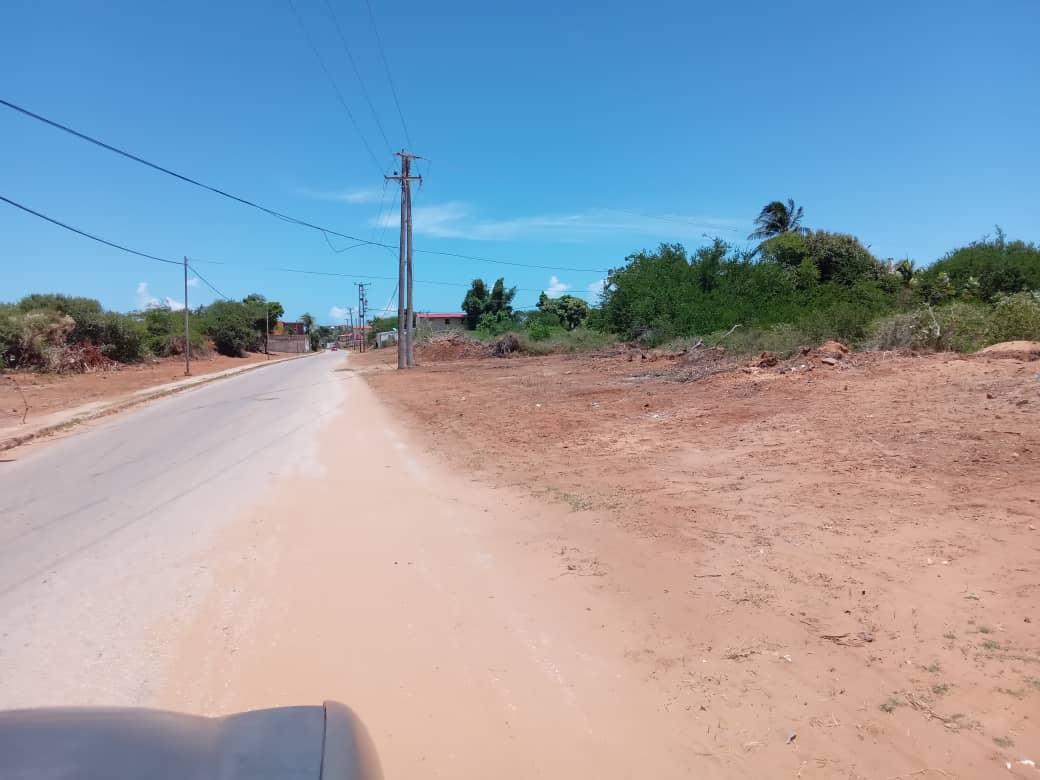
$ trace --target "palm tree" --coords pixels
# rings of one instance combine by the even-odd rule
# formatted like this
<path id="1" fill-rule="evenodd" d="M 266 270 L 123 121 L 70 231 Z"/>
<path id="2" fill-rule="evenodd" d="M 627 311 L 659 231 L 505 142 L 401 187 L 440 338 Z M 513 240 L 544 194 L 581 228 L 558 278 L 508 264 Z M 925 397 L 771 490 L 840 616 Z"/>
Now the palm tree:
<path id="1" fill-rule="evenodd" d="M 911 291 L 915 276 L 917 272 L 914 261 L 908 258 L 902 260 L 894 266 L 894 270 L 901 276 L 904 285 L 903 294 L 903 303 L 909 303 L 912 294 Z"/>
<path id="2" fill-rule="evenodd" d="M 894 266 L 895 270 L 902 278 L 905 286 L 909 287 L 916 271 L 915 265 L 915 261 L 911 260 L 908 258 L 901 261 Z"/>
<path id="3" fill-rule="evenodd" d="M 748 240 L 766 239 L 788 232 L 803 234 L 810 232 L 800 224 L 803 218 L 803 207 L 796 207 L 794 200 L 789 198 L 786 204 L 780 201 L 774 201 L 767 204 L 762 210 L 754 222 L 756 229 L 748 236 Z"/>
<path id="4" fill-rule="evenodd" d="M 314 322 L 314 317 L 309 313 L 305 313 L 300 317 L 300 321 L 304 327 L 304 331 L 307 335 L 313 330 Z"/>

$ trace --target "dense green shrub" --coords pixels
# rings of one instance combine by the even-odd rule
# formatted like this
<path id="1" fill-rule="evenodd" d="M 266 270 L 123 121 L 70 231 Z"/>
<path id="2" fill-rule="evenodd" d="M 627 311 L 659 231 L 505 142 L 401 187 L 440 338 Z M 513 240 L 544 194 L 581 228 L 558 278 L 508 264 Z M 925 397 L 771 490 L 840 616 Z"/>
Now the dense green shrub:
<path id="1" fill-rule="evenodd" d="M 864 343 L 868 347 L 880 349 L 895 349 L 908 348 L 941 351 L 974 352 L 994 342 L 992 308 L 984 304 L 959 301 L 954 301 L 942 306 L 925 306 L 910 312 L 882 319 L 872 325 L 871 333 Z"/>
<path id="2" fill-rule="evenodd" d="M 918 285 L 924 300 L 935 302 L 935 287 L 957 290 L 975 287 L 982 300 L 993 301 L 1000 295 L 1040 289 L 1040 249 L 1034 244 L 1018 240 L 1009 242 L 998 227 L 997 236 L 991 239 L 987 237 L 952 251 L 919 274 Z"/>
<path id="3" fill-rule="evenodd" d="M 128 315 L 112 312 L 106 312 L 97 319 L 90 322 L 94 332 L 93 337 L 85 341 L 96 345 L 106 357 L 119 362 L 128 363 L 139 361 L 144 354 L 145 331 L 143 325 Z M 75 329 L 71 337 L 75 337 Z"/>
<path id="4" fill-rule="evenodd" d="M 992 319 L 988 338 L 991 343 L 1015 340 L 1040 340 L 1040 292 L 1023 292 L 1000 298 L 993 307 Z"/>
<path id="5" fill-rule="evenodd" d="M 865 335 L 871 321 L 898 306 L 899 276 L 889 273 L 851 236 L 818 232 L 807 235 L 785 234 L 765 242 L 761 260 L 731 249 L 719 239 L 688 257 L 681 245 L 662 245 L 657 252 L 632 255 L 625 267 L 612 271 L 597 324 L 624 337 L 657 344 L 679 337 L 723 331 L 740 322 L 747 329 L 766 329 L 781 322 L 796 325 L 812 338 L 856 339 Z"/>
<path id="6" fill-rule="evenodd" d="M 221 354 L 233 357 L 243 357 L 247 351 L 260 349 L 260 338 L 255 327 L 255 321 L 247 306 L 237 301 L 217 301 L 206 308 L 203 317 L 203 326 L 206 333 L 212 340 L 217 351 Z"/>
<path id="7" fill-rule="evenodd" d="M 95 347 L 108 359 L 126 363 L 134 362 L 142 358 L 145 336 L 144 328 L 138 320 L 127 315 L 114 312 L 105 312 L 97 300 L 54 293 L 26 295 L 13 307 L 7 307 L 6 324 L 1 328 L 7 335 L 2 337 L 4 341 L 5 362 L 9 364 L 31 365 L 58 370 L 76 366 L 79 360 L 74 356 L 68 359 L 55 354 L 54 350 L 70 347 Z M 12 333 L 20 333 L 15 346 L 10 343 Z M 60 318 L 69 318 L 59 327 L 55 327 Z"/>

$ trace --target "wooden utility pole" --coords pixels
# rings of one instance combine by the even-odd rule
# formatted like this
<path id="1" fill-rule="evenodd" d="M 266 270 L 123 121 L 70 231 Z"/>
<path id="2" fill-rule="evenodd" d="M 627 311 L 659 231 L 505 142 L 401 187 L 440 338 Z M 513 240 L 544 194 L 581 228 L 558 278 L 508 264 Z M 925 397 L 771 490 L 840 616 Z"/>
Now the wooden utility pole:
<path id="1" fill-rule="evenodd" d="M 403 149 L 395 155 L 401 158 L 402 167 L 398 175 L 384 177 L 388 180 L 400 181 L 401 187 L 401 222 L 399 246 L 398 317 L 398 369 L 414 367 L 414 323 L 412 264 L 412 238 L 411 193 L 410 186 L 412 181 L 422 181 L 422 176 L 411 176 L 411 161 L 420 157 L 407 153 Z"/>
<path id="2" fill-rule="evenodd" d="M 183 259 L 184 267 L 184 320 L 185 342 L 184 346 L 185 364 L 185 376 L 190 376 L 190 342 L 189 319 L 188 296 L 188 260 L 185 255 Z"/>

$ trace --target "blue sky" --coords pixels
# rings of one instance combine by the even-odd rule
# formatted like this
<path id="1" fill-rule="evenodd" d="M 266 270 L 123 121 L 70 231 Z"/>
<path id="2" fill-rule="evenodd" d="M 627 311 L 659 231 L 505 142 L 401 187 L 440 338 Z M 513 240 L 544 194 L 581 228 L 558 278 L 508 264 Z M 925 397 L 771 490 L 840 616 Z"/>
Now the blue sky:
<path id="1" fill-rule="evenodd" d="M 414 198 L 415 247 L 559 268 L 609 269 L 631 252 L 670 240 L 696 247 L 707 233 L 742 243 L 755 214 L 767 200 L 792 197 L 804 207 L 808 226 L 855 233 L 881 257 L 911 257 L 924 263 L 1001 225 L 1010 237 L 1040 240 L 1040 103 L 1035 96 L 1040 77 L 1040 4 L 1032 0 L 843 3 L 521 2 L 371 0 L 414 149 L 426 183 Z M 292 0 L 375 156 L 373 161 L 301 31 L 289 2 L 47 2 L 6 0 L 0 9 L 0 96 L 166 166 L 287 213 L 361 237 L 396 243 L 396 192 L 384 190 L 381 175 L 394 167 L 390 152 L 406 143 L 363 0 L 330 0 L 375 110 L 370 110 L 324 0 Z M 367 246 L 335 254 L 320 236 L 163 176 L 0 107 L 0 194 L 95 234 L 162 257 L 190 256 L 206 279 L 231 298 L 257 291 L 282 301 L 290 318 L 309 311 L 326 323 L 357 300 L 353 279 L 284 273 L 286 267 L 372 276 L 371 309 L 392 301 L 397 262 L 389 251 Z M 0 301 L 43 290 L 88 295 L 119 311 L 182 295 L 181 269 L 124 255 L 0 204 Z M 416 309 L 456 311 L 470 279 L 499 277 L 521 288 L 515 303 L 532 306 L 542 288 L 588 295 L 603 272 L 535 269 L 416 254 Z M 214 299 L 211 290 L 196 282 L 188 295 L 193 306 Z"/>

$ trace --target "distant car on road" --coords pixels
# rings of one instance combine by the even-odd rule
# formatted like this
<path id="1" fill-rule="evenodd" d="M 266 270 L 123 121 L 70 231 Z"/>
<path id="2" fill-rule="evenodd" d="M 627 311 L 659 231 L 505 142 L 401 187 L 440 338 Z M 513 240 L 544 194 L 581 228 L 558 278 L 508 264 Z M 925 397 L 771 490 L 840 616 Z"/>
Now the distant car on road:
<path id="1" fill-rule="evenodd" d="M 338 344 L 334 343 L 330 345 L 329 349 L 332 351 L 338 351 L 339 347 L 338 348 Z"/>
<path id="2" fill-rule="evenodd" d="M 216 780 L 381 780 L 382 772 L 368 733 L 354 713 L 343 704 L 327 701 L 324 705 L 279 707 L 212 718 L 154 710 L 125 708 L 47 708 L 0 712 L 0 777 L 39 780 Z"/>

